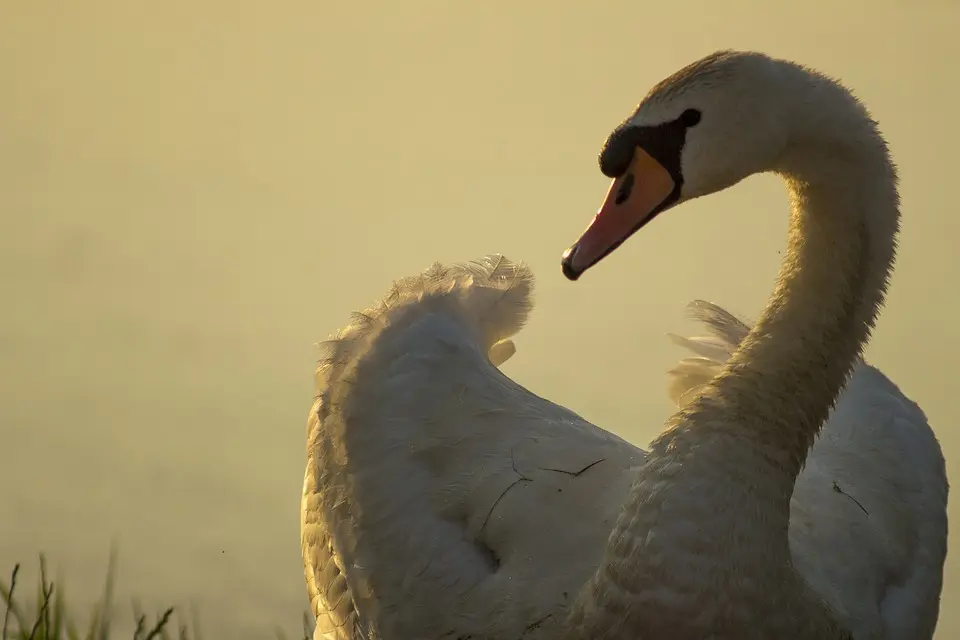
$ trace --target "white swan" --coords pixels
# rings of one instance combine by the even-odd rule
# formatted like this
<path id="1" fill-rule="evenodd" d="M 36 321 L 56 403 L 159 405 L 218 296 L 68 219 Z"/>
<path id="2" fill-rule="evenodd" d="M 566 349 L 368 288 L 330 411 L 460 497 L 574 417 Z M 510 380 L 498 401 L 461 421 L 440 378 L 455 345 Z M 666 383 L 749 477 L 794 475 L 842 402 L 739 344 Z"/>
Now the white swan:
<path id="1" fill-rule="evenodd" d="M 838 83 L 788 62 L 752 53 L 720 52 L 696 62 L 655 87 L 606 145 L 600 165 L 616 181 L 600 214 L 563 263 L 568 276 L 577 277 L 657 213 L 688 199 L 723 189 L 756 171 L 775 171 L 783 175 L 794 199 L 789 248 L 773 298 L 752 331 L 712 304 L 694 303 L 693 312 L 715 333 L 711 339 L 678 339 L 700 356 L 674 369 L 670 392 L 682 407 L 647 453 L 514 383 L 495 367 L 514 352 L 509 338 L 520 329 L 529 310 L 532 279 L 526 268 L 495 257 L 467 267 L 439 267 L 399 282 L 377 306 L 360 314 L 330 343 L 318 369 L 319 396 L 310 413 L 301 523 L 305 575 L 319 639 L 716 638 L 931 638 L 936 623 L 946 546 L 946 482 L 943 455 L 920 409 L 858 357 L 882 300 L 893 255 L 899 213 L 894 172 L 883 142 L 863 108 Z"/>

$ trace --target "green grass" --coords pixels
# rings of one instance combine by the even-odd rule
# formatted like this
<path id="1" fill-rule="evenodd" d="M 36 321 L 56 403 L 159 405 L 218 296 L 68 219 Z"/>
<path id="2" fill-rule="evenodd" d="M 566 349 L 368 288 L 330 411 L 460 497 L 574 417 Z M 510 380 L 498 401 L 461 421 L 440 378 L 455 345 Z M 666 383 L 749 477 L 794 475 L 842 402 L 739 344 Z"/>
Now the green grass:
<path id="1" fill-rule="evenodd" d="M 116 571 L 116 553 L 112 551 L 102 594 L 89 613 L 87 624 L 82 628 L 77 625 L 75 612 L 69 612 L 61 579 L 56 583 L 49 578 L 44 554 L 39 556 L 39 581 L 35 594 L 25 593 L 19 583 L 20 564 L 14 566 L 8 582 L 0 581 L 0 597 L 4 605 L 0 640 L 111 640 L 115 638 L 113 631 L 114 590 Z M 135 601 L 131 606 L 135 629 L 132 640 L 200 640 L 198 619 L 194 614 L 189 625 L 183 624 L 172 606 L 149 618 Z M 303 621 L 303 639 L 308 640 L 311 636 L 309 618 L 305 613 Z M 278 629 L 275 638 L 283 640 L 285 635 Z"/>

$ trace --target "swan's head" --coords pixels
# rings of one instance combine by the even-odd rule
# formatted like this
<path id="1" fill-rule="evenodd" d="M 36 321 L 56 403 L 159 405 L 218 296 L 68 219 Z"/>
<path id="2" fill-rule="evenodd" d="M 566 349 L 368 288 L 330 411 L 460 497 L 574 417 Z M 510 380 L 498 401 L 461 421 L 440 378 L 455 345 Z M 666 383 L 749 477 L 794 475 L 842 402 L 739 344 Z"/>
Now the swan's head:
<path id="1" fill-rule="evenodd" d="M 754 173 L 769 170 L 787 144 L 783 63 L 761 54 L 725 51 L 712 54 L 690 65 L 655 86 L 628 119 L 610 134 L 599 156 L 601 172 L 614 180 L 601 207 L 582 237 L 563 254 L 563 273 L 573 281 L 660 213 L 690 199 L 720 191 Z"/>

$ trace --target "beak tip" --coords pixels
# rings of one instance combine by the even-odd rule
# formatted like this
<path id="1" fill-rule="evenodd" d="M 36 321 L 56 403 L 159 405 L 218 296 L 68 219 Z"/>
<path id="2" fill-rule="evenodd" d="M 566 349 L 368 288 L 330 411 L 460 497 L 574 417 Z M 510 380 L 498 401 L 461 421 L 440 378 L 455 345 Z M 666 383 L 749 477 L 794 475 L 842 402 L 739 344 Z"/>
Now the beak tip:
<path id="1" fill-rule="evenodd" d="M 569 281 L 577 281 L 582 274 L 584 270 L 577 268 L 573 263 L 573 259 L 576 253 L 577 248 L 576 244 L 565 251 L 562 257 L 561 264 L 563 274 Z"/>

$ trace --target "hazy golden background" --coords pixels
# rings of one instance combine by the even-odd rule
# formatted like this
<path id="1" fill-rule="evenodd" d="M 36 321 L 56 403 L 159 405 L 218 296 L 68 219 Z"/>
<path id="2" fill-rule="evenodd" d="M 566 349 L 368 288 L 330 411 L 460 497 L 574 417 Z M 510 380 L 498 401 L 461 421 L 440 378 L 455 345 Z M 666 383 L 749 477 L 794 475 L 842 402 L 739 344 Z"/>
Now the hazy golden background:
<path id="1" fill-rule="evenodd" d="M 135 592 L 149 605 L 196 602 L 208 637 L 264 638 L 275 624 L 295 632 L 306 601 L 299 561 L 297 508 L 302 475 L 304 422 L 312 396 L 313 346 L 386 289 L 391 279 L 418 271 L 434 260 L 463 261 L 495 251 L 530 262 L 539 278 L 538 307 L 507 371 L 530 388 L 641 444 L 651 439 L 669 412 L 663 372 L 681 355 L 662 334 L 690 328 L 681 315 L 686 301 L 703 296 L 753 318 L 768 295 L 784 240 L 786 203 L 779 182 L 766 176 L 663 216 L 576 285 L 561 278 L 559 255 L 584 227 L 607 188 L 595 160 L 603 139 L 657 79 L 717 47 L 753 48 L 805 62 L 848 81 L 878 117 L 901 167 L 904 220 L 899 266 L 889 301 L 868 355 L 926 410 L 950 460 L 960 454 L 956 393 L 958 237 L 960 9 L 958 2 L 446 2 L 440 1 L 275 3 L 0 0 L 0 461 L 0 571 L 20 559 L 33 571 L 40 549 L 63 571 L 76 600 L 100 585 L 111 538 L 120 542 L 122 603 Z M 950 559 L 939 638 L 959 637 L 960 561 Z"/>

